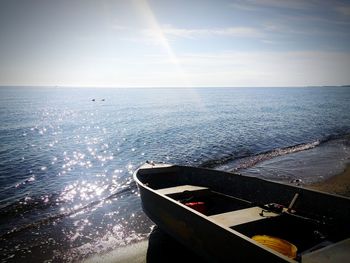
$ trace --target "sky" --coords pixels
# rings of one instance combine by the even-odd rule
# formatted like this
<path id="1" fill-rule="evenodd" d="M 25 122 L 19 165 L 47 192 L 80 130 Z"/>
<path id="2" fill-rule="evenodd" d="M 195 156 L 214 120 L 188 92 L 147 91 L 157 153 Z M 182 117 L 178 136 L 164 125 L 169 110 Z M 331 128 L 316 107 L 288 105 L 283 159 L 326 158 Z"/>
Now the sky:
<path id="1" fill-rule="evenodd" d="M 220 87 L 341 85 L 350 84 L 350 1 L 336 0 L 257 0 L 215 1 L 199 0 L 59 0 L 0 0 L 0 85 L 101 87 Z"/>

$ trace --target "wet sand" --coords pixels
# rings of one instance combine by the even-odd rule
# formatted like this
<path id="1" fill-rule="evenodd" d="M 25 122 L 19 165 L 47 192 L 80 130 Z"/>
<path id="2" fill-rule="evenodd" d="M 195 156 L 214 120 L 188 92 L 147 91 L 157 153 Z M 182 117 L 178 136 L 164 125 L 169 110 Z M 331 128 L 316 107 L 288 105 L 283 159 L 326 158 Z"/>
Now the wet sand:
<path id="1" fill-rule="evenodd" d="M 348 164 L 346 168 L 343 172 L 328 179 L 324 181 L 311 184 L 310 185 L 306 185 L 306 187 L 317 190 L 329 193 L 341 195 L 345 196 L 350 197 L 350 164 Z"/>
<path id="2" fill-rule="evenodd" d="M 110 252 L 102 254 L 98 254 L 91 257 L 86 260 L 82 261 L 85 263 L 117 263 L 115 262 L 124 263 L 145 263 L 146 261 L 146 255 L 148 247 L 148 241 L 146 240 L 147 241 L 142 241 L 138 243 L 123 247 L 118 248 Z"/>
<path id="3" fill-rule="evenodd" d="M 150 234 L 148 240 L 120 248 L 104 254 L 94 256 L 82 262 L 85 263 L 122 263 L 152 263 L 167 262 L 171 263 L 186 262 L 201 262 L 204 260 L 198 256 L 157 227 L 155 227 Z"/>

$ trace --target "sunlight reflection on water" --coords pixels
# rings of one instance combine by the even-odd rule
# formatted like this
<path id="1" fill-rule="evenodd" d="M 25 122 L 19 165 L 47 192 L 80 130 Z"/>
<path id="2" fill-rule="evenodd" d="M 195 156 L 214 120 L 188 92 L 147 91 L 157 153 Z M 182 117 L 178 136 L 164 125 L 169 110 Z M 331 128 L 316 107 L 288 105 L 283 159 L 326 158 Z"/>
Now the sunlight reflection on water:
<path id="1" fill-rule="evenodd" d="M 3 124 L 0 128 L 0 138 L 2 143 L 0 165 L 1 174 L 0 203 L 0 247 L 5 257 L 13 257 L 14 261 L 30 261 L 37 263 L 37 259 L 78 260 L 91 253 L 110 249 L 145 238 L 153 225 L 142 212 L 137 188 L 131 177 L 133 171 L 141 164 L 148 160 L 198 166 L 210 163 L 216 165 L 244 157 L 249 158 L 265 152 L 302 143 L 311 143 L 334 134 L 345 134 L 349 129 L 350 119 L 348 105 L 350 93 L 344 89 L 294 89 L 194 89 L 190 91 L 166 89 L 162 90 L 92 89 L 22 89 L 16 91 L 1 89 L 0 116 Z M 1 234 L 12 232 L 2 239 Z M 323 107 L 326 100 L 329 107 Z"/>

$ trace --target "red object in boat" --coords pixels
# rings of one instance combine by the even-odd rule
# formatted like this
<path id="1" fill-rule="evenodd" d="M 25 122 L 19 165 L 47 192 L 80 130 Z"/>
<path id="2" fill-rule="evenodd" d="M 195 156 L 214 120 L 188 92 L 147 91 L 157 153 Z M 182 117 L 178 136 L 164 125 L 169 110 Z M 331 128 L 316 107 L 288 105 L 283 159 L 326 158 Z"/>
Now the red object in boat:
<path id="1" fill-rule="evenodd" d="M 185 205 L 201 213 L 206 214 L 206 207 L 204 202 L 188 202 L 186 203 L 185 204 Z"/>

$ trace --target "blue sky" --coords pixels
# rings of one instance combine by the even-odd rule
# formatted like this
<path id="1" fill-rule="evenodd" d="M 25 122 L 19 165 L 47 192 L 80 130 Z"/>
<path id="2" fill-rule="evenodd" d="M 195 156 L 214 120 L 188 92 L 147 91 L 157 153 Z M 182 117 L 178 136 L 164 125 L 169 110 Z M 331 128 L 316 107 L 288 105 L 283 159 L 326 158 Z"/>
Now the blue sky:
<path id="1" fill-rule="evenodd" d="M 308 1 L 292 0 L 227 1 L 155 0 L 103 0 L 95 1 L 81 0 L 69 1 L 5 0 L 0 2 L 0 85 L 84 86 L 109 87 L 131 87 L 244 86 L 284 86 L 339 85 L 350 84 L 350 1 L 312 0 Z"/>

